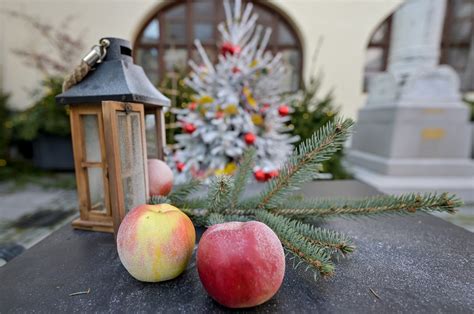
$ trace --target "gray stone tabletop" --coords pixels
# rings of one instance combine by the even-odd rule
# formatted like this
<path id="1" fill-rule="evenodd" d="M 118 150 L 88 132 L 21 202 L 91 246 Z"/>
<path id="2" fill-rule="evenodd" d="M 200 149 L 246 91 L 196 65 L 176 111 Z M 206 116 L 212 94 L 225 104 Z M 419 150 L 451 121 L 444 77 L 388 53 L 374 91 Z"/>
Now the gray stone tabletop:
<path id="1" fill-rule="evenodd" d="M 411 216 L 386 216 L 374 218 L 346 219 L 334 219 L 326 221 L 323 225 L 344 232 L 353 238 L 358 250 L 351 256 L 336 263 L 336 274 L 331 278 L 314 281 L 311 272 L 303 269 L 293 270 L 289 259 L 283 286 L 268 303 L 248 310 L 259 312 L 331 312 L 335 313 L 346 312 L 356 313 L 419 312 L 472 313 L 474 306 L 474 234 L 428 214 L 416 214 Z M 174 280 L 154 284 L 138 282 L 128 274 L 119 261 L 112 235 L 107 234 L 72 230 L 70 226 L 66 225 L 0 269 L 0 313 L 17 312 L 168 312 L 222 312 L 227 310 L 208 297 L 199 280 L 193 261 L 185 273 Z M 361 187 L 348 185 L 346 191 L 347 195 L 373 192 Z M 305 194 L 318 194 L 325 189 L 310 185 L 305 188 Z M 88 294 L 70 296 L 71 293 L 88 290 Z"/>

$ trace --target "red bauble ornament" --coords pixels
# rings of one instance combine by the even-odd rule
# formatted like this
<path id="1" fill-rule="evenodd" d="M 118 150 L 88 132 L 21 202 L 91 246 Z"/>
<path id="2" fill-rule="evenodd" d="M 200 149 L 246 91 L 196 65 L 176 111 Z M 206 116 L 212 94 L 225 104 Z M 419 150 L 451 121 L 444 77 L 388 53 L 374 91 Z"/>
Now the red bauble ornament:
<path id="1" fill-rule="evenodd" d="M 245 142 L 249 145 L 251 145 L 255 143 L 256 137 L 253 133 L 249 132 L 245 134 L 244 137 Z"/>
<path id="2" fill-rule="evenodd" d="M 176 162 L 176 167 L 178 171 L 178 172 L 182 172 L 184 170 L 185 166 L 185 164 L 181 162 Z"/>
<path id="3" fill-rule="evenodd" d="M 248 222 L 231 222 L 213 225 L 206 230 L 199 243 L 196 260 L 196 264 L 200 280 L 208 294 L 219 303 L 229 308 L 246 308 L 256 306 L 269 300 L 279 289 L 284 278 L 285 270 L 285 254 L 281 243 L 277 235 L 265 224 L 255 221 Z"/>
<path id="4" fill-rule="evenodd" d="M 197 103 L 193 102 L 188 105 L 188 109 L 194 111 L 197 107 Z"/>
<path id="5" fill-rule="evenodd" d="M 241 72 L 240 68 L 239 68 L 236 66 L 234 66 L 231 71 L 233 72 L 231 73 L 237 74 L 235 73 L 240 73 Z"/>
<path id="6" fill-rule="evenodd" d="M 268 103 L 264 103 L 262 106 L 262 108 L 260 110 L 261 113 L 264 113 L 272 106 Z"/>
<path id="7" fill-rule="evenodd" d="M 220 111 L 217 111 L 215 115 L 216 118 L 219 119 L 223 118 L 224 116 L 224 112 Z"/>
<path id="8" fill-rule="evenodd" d="M 290 110 L 288 106 L 286 105 L 280 105 L 278 109 L 279 115 L 283 117 L 283 116 L 287 116 L 289 114 Z"/>
<path id="9" fill-rule="evenodd" d="M 262 170 L 258 170 L 254 172 L 254 176 L 257 181 L 261 182 L 265 182 L 266 180 L 266 176 L 264 171 Z"/>
<path id="10" fill-rule="evenodd" d="M 266 173 L 266 179 L 272 179 L 278 176 L 279 174 L 278 170 L 273 170 Z"/>
<path id="11" fill-rule="evenodd" d="M 190 123 L 185 123 L 183 126 L 184 131 L 189 134 L 191 134 L 196 130 L 196 126 L 194 124 Z"/>
<path id="12" fill-rule="evenodd" d="M 228 42 L 224 42 L 221 47 L 221 54 L 225 56 L 226 54 L 235 55 L 233 54 L 238 54 L 241 50 L 240 46 L 236 45 L 231 44 L 233 43 Z"/>
<path id="13" fill-rule="evenodd" d="M 173 172 L 166 163 L 158 159 L 148 159 L 149 192 L 151 196 L 157 196 L 159 195 L 164 196 L 168 195 L 171 191 L 173 186 Z"/>

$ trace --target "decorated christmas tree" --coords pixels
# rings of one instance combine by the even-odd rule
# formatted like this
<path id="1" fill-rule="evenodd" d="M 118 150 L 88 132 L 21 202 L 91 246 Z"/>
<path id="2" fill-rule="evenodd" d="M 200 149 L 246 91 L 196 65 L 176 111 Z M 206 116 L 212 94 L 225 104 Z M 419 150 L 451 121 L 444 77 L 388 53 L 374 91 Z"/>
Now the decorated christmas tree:
<path id="1" fill-rule="evenodd" d="M 230 174 L 235 171 L 236 165 L 247 148 L 254 147 L 256 151 L 256 164 L 253 170 L 255 179 L 265 181 L 278 175 L 279 166 L 290 154 L 293 148 L 292 143 L 299 139 L 288 134 L 287 122 L 291 111 L 283 94 L 282 80 L 286 70 L 279 54 L 274 56 L 266 49 L 272 30 L 256 24 L 259 15 L 252 13 L 252 3 L 247 4 L 242 13 L 240 0 L 235 0 L 233 11 L 228 1 L 224 2 L 226 21 L 218 26 L 222 39 L 217 65 L 213 65 L 198 39 L 195 44 L 201 58 L 201 64 L 190 61 L 191 73 L 184 83 L 196 91 L 186 109 L 177 110 L 178 119 L 184 133 L 176 136 L 178 148 L 170 163 L 179 174 L 176 178 L 178 182 L 189 176 L 204 178 L 213 174 Z"/>

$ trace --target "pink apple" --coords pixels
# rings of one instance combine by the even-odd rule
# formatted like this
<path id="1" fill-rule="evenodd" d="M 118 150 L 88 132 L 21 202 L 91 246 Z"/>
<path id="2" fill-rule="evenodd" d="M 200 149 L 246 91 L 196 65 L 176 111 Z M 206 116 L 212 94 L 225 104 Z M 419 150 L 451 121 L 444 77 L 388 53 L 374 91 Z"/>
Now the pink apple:
<path id="1" fill-rule="evenodd" d="M 168 195 L 171 191 L 173 186 L 173 172 L 166 163 L 158 159 L 148 159 L 149 188 L 150 196 L 157 196 L 159 195 L 164 196 Z"/>
<path id="2" fill-rule="evenodd" d="M 267 225 L 256 221 L 249 222 L 232 222 L 215 225 L 206 230 L 199 243 L 197 255 L 197 269 L 202 283 L 209 295 L 219 303 L 230 308 L 242 308 L 255 306 L 264 303 L 274 296 L 282 284 L 285 271 L 285 257 L 282 245 L 277 236 Z"/>
<path id="3" fill-rule="evenodd" d="M 122 264 L 131 275 L 138 280 L 146 282 L 157 282 L 175 278 L 185 270 L 192 255 L 195 243 L 195 229 L 191 220 L 177 208 L 168 204 L 142 205 L 135 208 L 128 213 L 120 225 L 117 236 L 117 250 Z"/>

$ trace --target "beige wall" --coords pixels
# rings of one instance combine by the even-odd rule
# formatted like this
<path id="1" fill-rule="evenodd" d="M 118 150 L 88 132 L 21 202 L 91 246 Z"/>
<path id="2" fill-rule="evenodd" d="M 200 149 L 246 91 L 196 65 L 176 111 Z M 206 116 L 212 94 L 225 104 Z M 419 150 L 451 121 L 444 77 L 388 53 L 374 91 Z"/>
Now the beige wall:
<path id="1" fill-rule="evenodd" d="M 311 59 L 320 37 L 324 39 L 318 64 L 324 73 L 324 89 L 334 89 L 337 103 L 341 105 L 344 115 L 355 117 L 358 109 L 364 104 L 365 96 L 362 92 L 363 69 L 366 45 L 372 32 L 383 19 L 394 10 L 403 0 L 274 0 L 270 2 L 289 17 L 299 30 L 303 43 L 305 59 L 305 78 L 309 76 Z M 121 37 L 132 40 L 145 20 L 155 8 L 159 7 L 164 1 L 142 0 L 0 0 L 0 10 L 10 10 L 21 11 L 37 17 L 54 25 L 58 25 L 68 16 L 76 17 L 70 22 L 70 30 L 74 32 L 83 32 L 85 42 L 88 46 L 94 44 L 100 37 L 107 36 Z M 36 88 L 41 77 L 35 70 L 23 64 L 22 60 L 12 53 L 12 49 L 30 47 L 39 51 L 48 51 L 48 47 L 35 31 L 23 22 L 0 12 L 0 86 L 12 95 L 12 105 L 17 108 L 27 108 L 31 103 L 30 92 Z"/>

